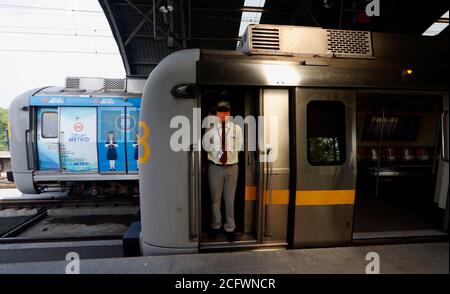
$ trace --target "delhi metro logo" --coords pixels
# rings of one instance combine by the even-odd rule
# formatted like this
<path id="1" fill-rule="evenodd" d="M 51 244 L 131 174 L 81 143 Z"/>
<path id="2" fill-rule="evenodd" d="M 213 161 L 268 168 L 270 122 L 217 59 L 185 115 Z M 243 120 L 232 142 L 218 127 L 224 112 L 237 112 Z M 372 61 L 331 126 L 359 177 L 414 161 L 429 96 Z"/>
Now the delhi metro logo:
<path id="1" fill-rule="evenodd" d="M 74 124 L 74 129 L 76 132 L 80 132 L 84 129 L 84 125 L 82 123 L 78 122 Z"/>
<path id="2" fill-rule="evenodd" d="M 126 116 L 125 114 L 121 114 L 119 117 L 118 115 L 115 121 L 115 125 L 116 129 L 122 131 L 129 132 L 135 128 L 136 124 L 135 118 L 131 116 Z"/>

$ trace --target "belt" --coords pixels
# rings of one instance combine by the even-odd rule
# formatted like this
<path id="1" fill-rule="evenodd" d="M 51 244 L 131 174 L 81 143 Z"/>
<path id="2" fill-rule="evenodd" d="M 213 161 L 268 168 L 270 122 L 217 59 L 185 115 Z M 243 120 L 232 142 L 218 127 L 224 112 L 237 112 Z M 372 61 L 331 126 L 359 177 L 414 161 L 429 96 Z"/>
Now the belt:
<path id="1" fill-rule="evenodd" d="M 210 164 L 222 167 L 228 167 L 232 166 L 237 165 L 237 163 L 231 164 L 224 164 L 226 165 L 214 163 L 213 161 L 209 161 Z"/>

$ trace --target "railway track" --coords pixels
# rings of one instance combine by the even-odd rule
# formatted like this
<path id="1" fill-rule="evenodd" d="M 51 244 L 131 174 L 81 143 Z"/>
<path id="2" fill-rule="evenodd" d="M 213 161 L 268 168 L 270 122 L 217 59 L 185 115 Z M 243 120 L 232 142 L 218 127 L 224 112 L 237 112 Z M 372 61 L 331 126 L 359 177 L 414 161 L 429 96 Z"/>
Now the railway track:
<path id="1" fill-rule="evenodd" d="M 43 207 L 39 208 L 36 214 L 29 217 L 13 226 L 9 229 L 4 232 L 0 232 L 0 240 L 9 239 L 14 239 L 14 237 L 31 227 L 38 222 L 47 217 L 47 212 L 48 208 L 46 207 Z"/>
<path id="2" fill-rule="evenodd" d="M 137 206 L 139 203 L 139 197 L 117 198 L 94 199 L 96 198 L 78 199 L 71 198 L 45 199 L 14 199 L 0 200 L 0 211 L 4 210 L 27 209 L 35 209 L 36 213 L 24 219 L 18 220 L 18 222 L 5 230 L 0 231 L 0 244 L 37 242 L 64 241 L 100 240 L 104 239 L 121 239 L 121 235 L 100 236 L 80 237 L 76 236 L 70 237 L 51 237 L 27 238 L 19 237 L 23 232 L 29 229 L 48 217 L 48 212 L 52 209 L 66 208 L 73 209 L 88 207 L 86 208 L 116 207 L 119 209 L 122 207 Z M 71 215 L 66 216 L 69 220 Z"/>

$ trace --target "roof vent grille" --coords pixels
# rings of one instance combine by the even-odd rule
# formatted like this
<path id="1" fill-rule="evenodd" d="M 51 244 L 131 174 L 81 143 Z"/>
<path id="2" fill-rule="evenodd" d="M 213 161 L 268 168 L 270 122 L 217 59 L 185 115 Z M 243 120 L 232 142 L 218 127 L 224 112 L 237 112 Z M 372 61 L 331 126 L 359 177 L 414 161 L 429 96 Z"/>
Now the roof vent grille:
<path id="1" fill-rule="evenodd" d="M 349 57 L 368 57 L 373 56 L 372 47 L 371 36 L 370 32 L 364 31 L 337 30 L 330 30 L 327 30 L 327 34 L 328 50 L 332 53 L 338 56 Z"/>
<path id="2" fill-rule="evenodd" d="M 280 29 L 276 28 L 253 27 L 252 30 L 251 39 L 252 49 L 255 50 L 276 50 L 276 51 L 280 50 L 280 41 L 279 30 Z"/>
<path id="3" fill-rule="evenodd" d="M 125 91 L 126 87 L 126 80 L 124 79 L 111 79 L 105 78 L 104 81 L 104 87 L 105 91 L 111 90 L 114 91 Z"/>
<path id="4" fill-rule="evenodd" d="M 67 77 L 66 79 L 66 83 L 65 88 L 68 89 L 80 89 L 80 78 L 72 77 Z"/>

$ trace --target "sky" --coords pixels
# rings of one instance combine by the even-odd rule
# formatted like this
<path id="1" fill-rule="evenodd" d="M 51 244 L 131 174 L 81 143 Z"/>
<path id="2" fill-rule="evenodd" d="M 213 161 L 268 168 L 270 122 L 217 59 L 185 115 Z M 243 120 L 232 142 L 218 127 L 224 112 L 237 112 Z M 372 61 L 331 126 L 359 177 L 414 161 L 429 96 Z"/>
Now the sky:
<path id="1" fill-rule="evenodd" d="M 125 73 L 123 63 L 108 23 L 97 0 L 0 0 L 0 108 L 8 108 L 13 98 L 24 92 L 37 87 L 52 86 L 64 86 L 66 76 L 125 78 Z"/>

